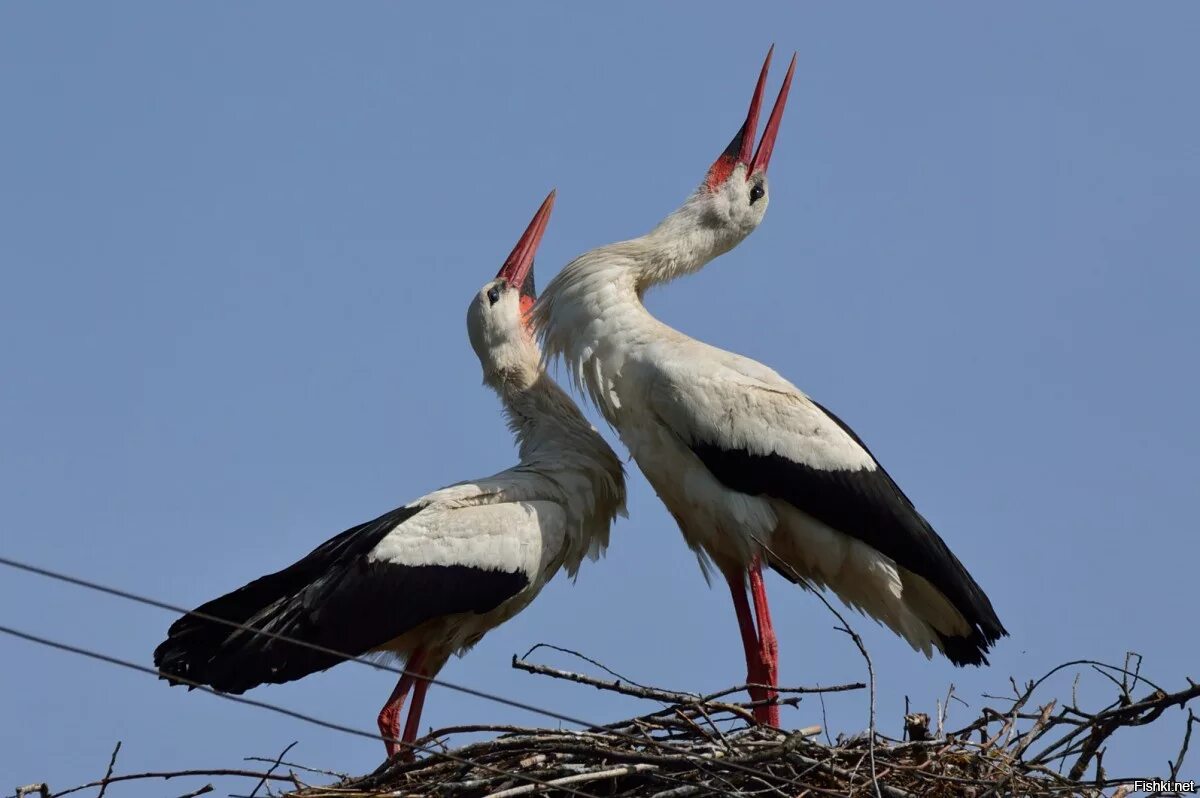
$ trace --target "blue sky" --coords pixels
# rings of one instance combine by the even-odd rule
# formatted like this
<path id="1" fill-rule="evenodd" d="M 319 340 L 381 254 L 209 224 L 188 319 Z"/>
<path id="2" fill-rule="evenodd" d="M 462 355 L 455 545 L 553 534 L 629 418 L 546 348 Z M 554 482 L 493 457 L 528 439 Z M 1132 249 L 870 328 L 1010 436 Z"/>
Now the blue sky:
<path id="1" fill-rule="evenodd" d="M 775 4 L 751 12 L 727 3 L 602 4 L 290 4 L 9 4 L 0 5 L 0 462 L 1 552 L 190 606 L 289 563 L 332 534 L 446 483 L 499 470 L 516 459 L 495 398 L 484 390 L 464 332 L 465 305 L 497 267 L 549 188 L 559 201 L 537 264 L 542 282 L 584 249 L 646 231 L 685 197 L 738 126 L 767 44 L 801 55 L 772 169 L 772 205 L 763 226 L 732 254 L 648 297 L 652 311 L 689 334 L 769 363 L 854 426 L 984 586 L 1012 634 L 982 671 L 926 661 L 869 620 L 856 620 L 878 665 L 880 730 L 899 735 L 905 696 L 928 711 L 952 681 L 972 709 L 953 708 L 950 721 L 968 721 L 991 694 L 1073 657 L 1119 661 L 1128 648 L 1145 654 L 1147 673 L 1172 686 L 1195 673 L 1196 483 L 1200 437 L 1195 415 L 1200 267 L 1200 112 L 1195 101 L 1196 4 Z M 616 526 L 608 560 L 552 584 L 534 606 L 443 671 L 446 678 L 604 722 L 645 708 L 509 670 L 509 656 L 540 640 L 580 649 L 640 681 L 701 691 L 739 682 L 745 670 L 727 591 L 707 588 L 668 515 L 633 468 L 629 519 Z M 375 767 L 383 745 L 321 730 L 2 637 L 0 785 L 46 780 L 59 789 L 99 777 L 118 738 L 123 770 L 234 766 L 298 740 L 294 760 L 353 773 Z M 147 663 L 171 616 L 13 573 L 0 575 L 0 621 Z M 841 683 L 864 675 L 859 656 L 814 597 L 770 579 L 785 683 Z M 347 666 L 253 696 L 368 730 L 393 683 L 390 675 Z M 1185 720 L 1177 710 L 1152 727 L 1114 740 L 1108 768 L 1164 776 Z M 424 722 L 540 722 L 537 717 L 434 688 Z M 834 732 L 866 727 L 865 695 L 827 701 Z M 783 715 L 793 725 L 820 722 L 820 707 L 811 701 Z M 159 784 L 121 789 L 120 796 L 162 795 Z"/>

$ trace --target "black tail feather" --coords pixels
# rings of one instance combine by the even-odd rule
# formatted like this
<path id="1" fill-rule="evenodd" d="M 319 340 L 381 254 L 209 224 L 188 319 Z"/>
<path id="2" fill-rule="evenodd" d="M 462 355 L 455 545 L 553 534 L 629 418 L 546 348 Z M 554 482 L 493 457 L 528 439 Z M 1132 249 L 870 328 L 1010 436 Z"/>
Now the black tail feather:
<path id="1" fill-rule="evenodd" d="M 988 665 L 987 652 L 1000 639 L 1009 635 L 999 620 L 982 590 L 978 590 L 982 599 L 981 603 L 970 609 L 969 614 L 958 608 L 971 625 L 971 632 L 965 636 L 949 636 L 937 632 L 942 652 L 951 663 L 959 667 L 968 665 L 981 666 Z M 767 563 L 775 572 L 793 584 L 802 584 L 793 570 L 786 564 L 773 557 L 767 557 Z"/>
<path id="2" fill-rule="evenodd" d="M 263 683 L 283 683 L 329 667 L 345 658 L 235 627 L 232 623 L 265 630 L 285 637 L 330 648 L 354 656 L 371 649 L 360 644 L 349 650 L 323 641 L 311 619 L 313 596 L 336 588 L 347 574 L 366 567 L 366 554 L 386 534 L 419 510 L 401 507 L 374 520 L 351 529 L 322 544 L 304 558 L 285 569 L 253 581 L 236 590 L 204 604 L 171 624 L 167 638 L 154 651 L 154 663 L 164 678 L 174 684 L 199 683 L 227 693 L 239 693 Z"/>

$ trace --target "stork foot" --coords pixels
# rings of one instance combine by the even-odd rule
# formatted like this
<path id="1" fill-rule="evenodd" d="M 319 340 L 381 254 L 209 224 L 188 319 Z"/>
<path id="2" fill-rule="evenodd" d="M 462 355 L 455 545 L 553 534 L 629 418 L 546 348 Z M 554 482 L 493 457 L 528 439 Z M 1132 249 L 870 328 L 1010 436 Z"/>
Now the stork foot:
<path id="1" fill-rule="evenodd" d="M 400 708 L 396 707 L 394 711 L 386 705 L 378 717 L 378 725 L 381 737 L 384 742 L 388 760 L 394 755 L 397 747 L 393 740 L 399 739 L 399 718 Z"/>

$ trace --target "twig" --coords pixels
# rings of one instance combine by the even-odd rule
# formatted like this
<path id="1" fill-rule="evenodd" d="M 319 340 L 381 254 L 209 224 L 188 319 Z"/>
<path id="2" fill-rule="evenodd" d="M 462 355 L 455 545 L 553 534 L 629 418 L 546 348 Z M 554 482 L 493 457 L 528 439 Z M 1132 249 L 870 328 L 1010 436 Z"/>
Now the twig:
<path id="1" fill-rule="evenodd" d="M 294 747 L 298 744 L 298 741 L 294 741 L 284 748 L 250 794 L 249 798 L 256 798 L 258 791 L 266 784 L 267 780 L 274 772 L 276 768 L 280 766 L 284 756 Z"/>
<path id="2" fill-rule="evenodd" d="M 292 768 L 315 774 L 330 776 L 343 780 L 347 780 L 351 778 L 349 774 L 343 772 L 327 770 L 303 765 L 288 761 L 282 761 L 278 763 L 280 766 Z M 244 761 L 271 763 L 277 761 L 263 757 L 251 756 L 244 758 Z"/>
<path id="3" fill-rule="evenodd" d="M 753 724 L 753 717 L 746 709 L 765 704 L 795 705 L 797 698 L 774 698 L 751 702 L 738 703 L 718 702 L 715 697 L 741 691 L 745 688 L 734 688 L 703 696 L 691 693 L 687 693 L 600 679 L 590 676 L 523 660 L 514 655 L 511 667 L 538 675 L 544 675 L 623 694 L 673 705 L 698 707 L 704 705 L 734 714 Z M 780 694 L 796 694 L 838 692 L 860 689 L 864 686 L 861 682 L 827 687 L 810 687 L 780 688 L 775 691 Z M 590 728 L 613 728 L 622 724 L 609 724 L 603 727 Z M 673 711 L 669 705 L 665 712 L 669 713 Z"/>
<path id="4" fill-rule="evenodd" d="M 1168 694 L 1158 689 L 1140 701 L 1116 708 L 1097 716 L 1093 722 L 1091 734 L 1083 743 L 1079 757 L 1068 773 L 1068 777 L 1076 780 L 1081 778 L 1091 760 L 1104 742 L 1120 727 L 1145 725 L 1157 719 L 1170 706 L 1183 704 L 1200 695 L 1200 684 L 1187 690 L 1174 694 Z"/>
<path id="5" fill-rule="evenodd" d="M 45 783 L 36 783 L 15 788 L 15 798 L 23 798 L 28 795 L 36 793 L 42 798 L 51 798 L 48 785 Z"/>
<path id="6" fill-rule="evenodd" d="M 854 682 L 827 686 L 813 686 L 781 687 L 765 685 L 757 683 L 748 683 L 705 695 L 700 697 L 700 701 L 711 701 L 732 694 L 745 691 L 749 687 L 767 687 L 781 694 L 795 695 L 832 693 L 854 691 L 866 689 L 867 685 L 862 682 Z M 757 703 L 770 703 L 767 701 L 761 701 Z"/>
<path id="7" fill-rule="evenodd" d="M 519 658 L 523 661 L 527 660 L 530 655 L 539 648 L 545 648 L 576 657 L 597 667 L 619 680 L 637 687 L 649 688 L 634 681 L 611 669 L 596 660 L 577 651 L 546 643 L 537 643 L 529 649 Z"/>
<path id="8" fill-rule="evenodd" d="M 607 681 L 581 674 L 526 661 L 514 655 L 511 663 L 513 668 L 535 674 L 548 676 L 640 698 L 669 703 L 691 703 L 701 699 L 700 695 L 657 689 L 618 681 Z"/>
<path id="9" fill-rule="evenodd" d="M 191 776 L 266 778 L 277 781 L 292 781 L 289 777 L 267 774 L 257 771 L 237 769 L 213 769 L 211 770 L 190 770 L 149 772 L 112 776 L 100 781 L 95 781 L 59 792 L 49 796 L 49 798 L 57 798 L 87 789 L 121 782 L 138 780 L 159 779 L 167 780 Z"/>
<path id="10" fill-rule="evenodd" d="M 818 695 L 821 708 L 822 716 L 822 725 L 827 744 L 832 747 L 833 741 L 830 735 L 824 694 Z"/>
<path id="11" fill-rule="evenodd" d="M 97 798 L 103 798 L 107 789 L 108 783 L 113 773 L 117 757 L 121 747 L 122 743 L 119 739 L 113 749 L 101 786 Z"/>
<path id="12" fill-rule="evenodd" d="M 658 769 L 654 765 L 642 764 L 634 765 L 618 767 L 603 771 L 587 773 L 562 778 L 549 781 L 548 784 L 558 786 L 583 783 Z M 528 794 L 540 788 L 539 785 L 529 784 L 489 794 L 489 798 L 511 798 L 515 796 Z"/>
<path id="13" fill-rule="evenodd" d="M 1026 733 L 1022 735 L 1012 750 L 1011 756 L 1019 761 L 1028 748 L 1038 737 L 1041 730 L 1049 724 L 1051 714 L 1055 708 L 1056 702 L 1052 700 L 1041 711 L 1038 718 Z"/>
<path id="14" fill-rule="evenodd" d="M 955 686 L 951 683 L 948 688 L 944 702 L 937 702 L 937 717 L 936 736 L 940 738 L 944 736 L 945 721 L 948 714 L 950 701 L 954 693 Z"/>
<path id="15" fill-rule="evenodd" d="M 1188 750 L 1192 733 L 1193 726 L 1200 722 L 1200 720 L 1189 707 L 1188 712 L 1188 718 L 1186 722 L 1185 731 L 1180 751 L 1176 758 L 1173 762 L 1169 760 L 1170 770 L 1169 781 L 1177 781 L 1181 767 Z"/>
<path id="16" fill-rule="evenodd" d="M 214 791 L 214 786 L 210 783 L 198 789 L 178 797 L 181 798 L 196 798 L 199 796 Z"/>

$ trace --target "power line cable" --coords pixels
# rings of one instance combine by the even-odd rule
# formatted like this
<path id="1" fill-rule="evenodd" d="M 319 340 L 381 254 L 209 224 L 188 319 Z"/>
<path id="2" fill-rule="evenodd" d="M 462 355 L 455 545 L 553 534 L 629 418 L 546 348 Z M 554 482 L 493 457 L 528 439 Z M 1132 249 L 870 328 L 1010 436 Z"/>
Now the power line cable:
<path id="1" fill-rule="evenodd" d="M 459 684 L 438 679 L 359 656 L 353 655 L 289 636 L 185 608 L 132 592 L 102 584 L 61 572 L 0 556 L 0 565 L 156 608 L 192 616 L 330 655 L 398 675 L 407 675 L 466 694 L 590 729 L 603 728 L 601 724 Z M 649 737 L 640 737 L 606 729 L 606 733 L 643 744 L 648 744 L 695 761 L 703 769 L 705 763 L 718 764 L 722 767 L 763 777 L 763 771 L 730 761 L 719 761 L 715 758 L 681 750 L 662 741 Z M 225 694 L 198 683 L 172 676 L 171 678 L 190 684 L 216 695 L 252 705 L 258 703 L 253 700 Z M 803 789 L 808 787 L 795 779 L 784 776 L 772 775 L 776 779 Z M 161 676 L 159 671 L 129 662 L 137 669 Z M 732 795 L 728 791 L 712 790 L 723 795 Z M 374 739 L 380 739 L 378 735 L 369 735 Z"/>
<path id="2" fill-rule="evenodd" d="M 220 692 L 200 683 L 180 677 L 181 682 L 215 696 L 241 704 L 269 711 L 327 729 L 377 741 L 382 737 L 378 734 L 325 720 L 284 707 L 266 702 Z M 0 624 L 0 633 L 44 646 L 156 677 L 160 674 L 156 669 L 96 651 L 43 637 Z M 520 779 L 538 786 L 562 791 L 583 798 L 599 798 L 593 795 L 561 785 L 555 785 L 532 776 L 499 768 L 413 743 L 383 737 L 385 741 L 396 743 L 417 751 L 446 758 L 457 763 L 487 770 L 497 775 Z"/>
<path id="3" fill-rule="evenodd" d="M 0 565 L 156 608 L 196 617 L 255 634 L 259 634 L 298 646 L 312 649 L 379 670 L 422 679 L 430 683 L 512 707 L 528 711 L 587 728 L 601 728 L 599 724 L 466 686 L 444 681 L 358 656 L 351 655 L 295 638 L 193 610 L 61 572 L 0 556 Z M 330 725 L 319 720 L 262 702 L 216 691 L 210 687 L 184 678 L 172 676 L 177 680 L 211 694 L 252 706 L 260 706 L 322 726 Z M 157 670 L 133 663 L 127 663 L 97 653 L 95 658 L 133 667 L 138 670 L 162 677 Z M 84 653 L 66 645 L 45 641 L 49 645 L 78 653 Z M 352 730 L 355 735 L 366 735 L 373 739 L 388 739 L 376 734 Z M 12 634 L 39 642 L 44 642 L 24 633 L 19 633 L 14 630 Z M 702 769 L 704 756 L 686 753 L 687 757 L 699 760 Z M 653 744 L 677 752 L 659 741 L 649 740 Z M 608 731 L 615 736 L 639 739 L 618 732 Z M 679 780 L 660 774 L 660 778 L 682 784 Z M 731 795 L 727 792 L 716 791 L 720 795 Z"/>
<path id="4" fill-rule="evenodd" d="M 394 674 L 423 680 L 431 684 L 565 722 L 591 727 L 596 725 L 580 719 L 463 685 L 431 677 L 361 656 L 353 655 L 303 640 L 183 607 L 46 568 L 37 566 L 0 556 L 0 564 L 12 568 L 145 605 L 198 618 L 274 639 Z"/>

